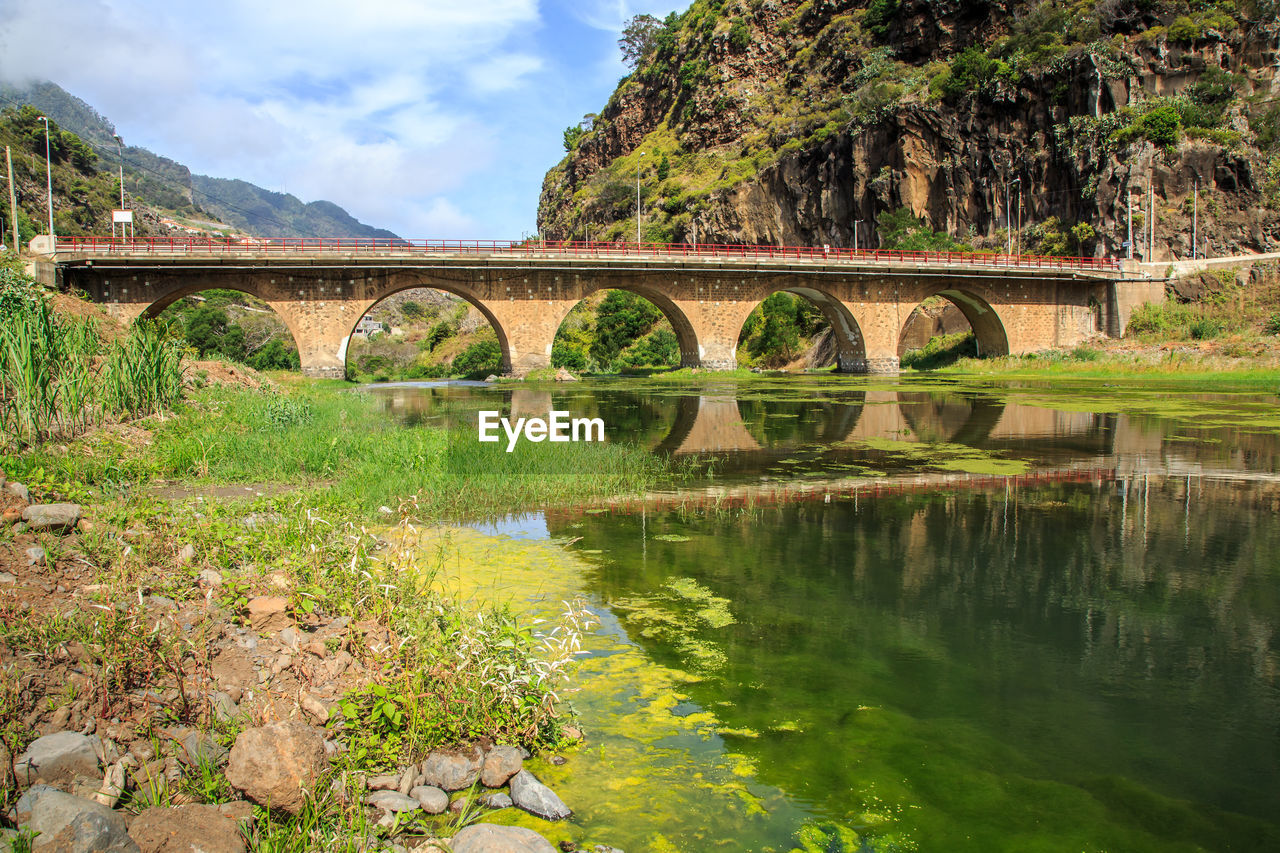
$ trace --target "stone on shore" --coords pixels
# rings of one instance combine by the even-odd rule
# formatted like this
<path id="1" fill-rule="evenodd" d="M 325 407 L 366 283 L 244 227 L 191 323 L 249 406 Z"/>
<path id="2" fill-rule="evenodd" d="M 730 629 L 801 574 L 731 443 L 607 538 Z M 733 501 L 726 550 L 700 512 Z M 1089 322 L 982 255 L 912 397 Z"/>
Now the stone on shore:
<path id="1" fill-rule="evenodd" d="M 318 781 L 326 766 L 323 736 L 319 731 L 299 721 L 292 720 L 244 730 L 236 739 L 225 774 L 230 785 L 256 803 L 296 815 L 301 811 L 309 795 L 315 791 Z"/>
<path id="2" fill-rule="evenodd" d="M 255 631 L 278 631 L 290 626 L 292 621 L 287 614 L 288 599 L 281 597 L 272 597 L 262 596 L 251 599 L 247 604 L 248 614 L 250 625 Z"/>
<path id="3" fill-rule="evenodd" d="M 74 529 L 81 516 L 81 507 L 77 504 L 63 503 L 51 504 L 32 505 L 25 508 L 22 514 L 22 518 L 30 530 L 68 531 Z"/>
<path id="4" fill-rule="evenodd" d="M 124 819 L 120 814 L 101 804 L 65 793 L 47 785 L 35 785 L 19 799 L 15 809 L 17 821 L 21 828 L 37 834 L 30 848 L 34 853 L 140 853 L 140 849 L 127 832 Z"/>
<path id="5" fill-rule="evenodd" d="M 370 793 L 365 797 L 365 802 L 384 811 L 398 813 L 415 811 L 421 808 L 421 803 L 416 798 L 402 794 L 394 790 L 379 790 Z"/>
<path id="6" fill-rule="evenodd" d="M 422 784 L 440 788 L 445 791 L 458 791 L 469 787 L 479 779 L 484 761 L 484 754 L 477 745 L 457 750 L 446 751 L 442 750 L 434 751 L 427 756 L 422 765 Z"/>
<path id="7" fill-rule="evenodd" d="M 521 750 L 516 747 L 508 746 L 498 746 L 491 749 L 485 758 L 481 776 L 482 785 L 489 788 L 498 788 L 507 784 L 508 780 L 523 768 L 523 756 Z"/>
<path id="8" fill-rule="evenodd" d="M 549 820 L 563 820 L 571 816 L 572 812 L 555 793 L 526 769 L 522 769 L 510 779 L 510 795 L 515 806 L 536 816 Z"/>
<path id="9" fill-rule="evenodd" d="M 430 815 L 441 814 L 449 807 L 449 797 L 447 793 L 438 787 L 423 785 L 418 785 L 411 790 L 410 795 L 417 800 L 423 810 Z"/>
<path id="10" fill-rule="evenodd" d="M 465 828 L 456 834 L 451 841 L 451 847 L 454 853 L 556 853 L 555 847 L 542 836 L 532 830 L 519 827 L 501 826 L 490 824 L 476 824 Z"/>
<path id="11" fill-rule="evenodd" d="M 226 815 L 217 805 L 190 804 L 170 808 L 152 807 L 144 810 L 134 820 L 128 832 L 143 853 L 236 853 L 244 853 L 246 847 L 237 821 Z"/>
<path id="12" fill-rule="evenodd" d="M 14 767 L 17 782 L 20 787 L 41 784 L 63 787 L 68 787 L 78 779 L 90 779 L 95 785 L 103 778 L 99 760 L 97 738 L 69 731 L 63 731 L 41 737 L 32 742 L 16 761 Z"/>

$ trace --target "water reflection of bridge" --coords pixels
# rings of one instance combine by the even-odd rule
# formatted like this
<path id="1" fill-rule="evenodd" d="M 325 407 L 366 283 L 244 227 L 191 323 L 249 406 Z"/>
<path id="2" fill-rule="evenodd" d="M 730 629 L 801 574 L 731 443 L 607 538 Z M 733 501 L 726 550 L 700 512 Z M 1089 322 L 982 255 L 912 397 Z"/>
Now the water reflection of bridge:
<path id="1" fill-rule="evenodd" d="M 1077 453 L 1108 454 L 1114 451 L 1114 416 L 1083 412 L 1070 412 L 1003 402 L 979 396 L 963 398 L 935 396 L 929 393 L 893 390 L 844 393 L 830 400 L 812 399 L 793 404 L 807 416 L 806 429 L 793 429 L 790 436 L 768 433 L 769 416 L 792 413 L 768 411 L 786 403 L 757 407 L 749 400 L 740 400 L 731 388 L 722 393 L 679 397 L 674 425 L 654 448 L 675 455 L 720 453 L 747 454 L 784 450 L 807 444 L 831 444 L 886 441 L 962 444 L 996 450 L 1025 448 L 1030 444 L 1043 444 Z"/>

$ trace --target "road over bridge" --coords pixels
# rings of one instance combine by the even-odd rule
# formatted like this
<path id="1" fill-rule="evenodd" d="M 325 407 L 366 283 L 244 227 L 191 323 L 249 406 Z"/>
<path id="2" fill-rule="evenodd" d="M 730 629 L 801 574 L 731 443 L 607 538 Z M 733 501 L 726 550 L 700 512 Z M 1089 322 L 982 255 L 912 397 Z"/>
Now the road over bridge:
<path id="1" fill-rule="evenodd" d="M 564 318 L 579 301 L 600 289 L 624 289 L 646 297 L 664 313 L 678 337 L 683 367 L 734 368 L 739 334 L 751 310 L 773 292 L 786 291 L 808 298 L 823 312 L 835 333 L 839 369 L 849 372 L 891 372 L 897 370 L 904 327 L 913 310 L 930 296 L 951 300 L 969 319 L 981 354 L 1016 354 L 1073 345 L 1096 335 L 1121 336 L 1134 306 L 1163 299 L 1164 280 L 1140 276 L 1135 266 L 1107 259 L 1038 257 L 946 252 L 870 252 L 841 249 L 719 245 L 651 245 L 554 242 L 480 242 L 343 239 L 236 241 L 186 240 L 117 241 L 106 239 L 41 237 L 31 243 L 41 256 L 36 273 L 44 283 L 85 293 L 123 322 L 156 314 L 180 298 L 211 288 L 238 289 L 266 301 L 281 317 L 297 343 L 304 373 L 317 376 L 343 377 L 348 343 L 359 319 L 378 302 L 399 291 L 419 287 L 437 288 L 464 298 L 484 314 L 496 331 L 506 370 L 520 375 L 549 365 L 553 340 Z"/>

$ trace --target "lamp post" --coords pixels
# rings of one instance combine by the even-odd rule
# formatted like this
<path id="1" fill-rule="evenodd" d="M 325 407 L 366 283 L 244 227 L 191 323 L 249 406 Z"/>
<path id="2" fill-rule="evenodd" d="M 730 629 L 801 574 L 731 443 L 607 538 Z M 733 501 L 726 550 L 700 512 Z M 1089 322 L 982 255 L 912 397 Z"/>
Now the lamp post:
<path id="1" fill-rule="evenodd" d="M 636 197 L 637 201 L 636 218 L 636 238 L 637 248 L 641 243 L 641 206 L 640 183 L 641 162 L 638 159 L 636 170 Z M 639 157 L 645 156 L 646 152 L 640 151 Z"/>
<path id="2" fill-rule="evenodd" d="M 46 139 L 46 161 L 48 204 L 48 217 L 49 237 L 54 238 L 53 208 L 51 172 L 50 145 L 50 138 L 49 121 L 46 116 L 39 116 L 40 120 L 44 122 Z"/>
<path id="3" fill-rule="evenodd" d="M 853 249 L 855 253 L 857 252 L 859 247 L 858 228 L 859 224 L 865 221 L 860 219 L 858 220 L 854 220 L 853 241 Z"/>

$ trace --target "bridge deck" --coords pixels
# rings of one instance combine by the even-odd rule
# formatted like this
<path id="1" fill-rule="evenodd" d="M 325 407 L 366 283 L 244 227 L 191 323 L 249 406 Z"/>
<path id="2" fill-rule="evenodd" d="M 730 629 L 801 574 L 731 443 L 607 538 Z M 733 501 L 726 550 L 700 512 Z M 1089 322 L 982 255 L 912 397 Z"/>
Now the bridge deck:
<path id="1" fill-rule="evenodd" d="M 1029 275 L 1075 273 L 1104 278 L 1121 277 L 1121 262 L 1107 258 L 1054 257 L 968 252 L 869 251 L 844 248 L 743 245 L 633 244 L 556 241 L 490 241 L 335 239 L 218 240 L 180 239 L 127 241 L 99 238 L 59 237 L 53 254 L 54 263 L 69 265 L 96 265 L 163 266 L 195 263 L 213 265 L 250 263 L 271 266 L 308 265 L 417 266 L 425 263 L 542 266 L 564 265 L 579 267 L 637 264 L 650 268 L 743 266 L 755 269 L 825 268 L 833 272 L 866 269 L 922 270 L 979 269 L 998 274 L 1006 270 Z"/>

